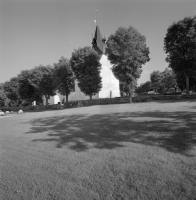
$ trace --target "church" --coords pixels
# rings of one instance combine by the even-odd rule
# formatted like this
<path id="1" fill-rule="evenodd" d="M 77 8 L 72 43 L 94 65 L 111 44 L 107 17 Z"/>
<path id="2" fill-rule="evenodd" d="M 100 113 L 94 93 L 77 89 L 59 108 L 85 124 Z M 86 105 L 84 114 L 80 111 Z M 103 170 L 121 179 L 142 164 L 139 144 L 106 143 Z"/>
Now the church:
<path id="1" fill-rule="evenodd" d="M 96 25 L 95 33 L 92 42 L 92 47 L 101 57 L 100 62 L 101 66 L 101 70 L 100 75 L 102 79 L 102 88 L 99 93 L 98 93 L 92 97 L 93 99 L 104 98 L 111 98 L 120 97 L 119 80 L 116 79 L 113 74 L 111 68 L 113 67 L 105 54 L 106 44 L 106 39 L 102 37 L 102 35 L 100 29 L 98 25 Z M 75 82 L 75 86 L 74 91 L 70 93 L 69 98 L 68 96 L 69 101 L 82 100 L 88 100 L 90 96 L 85 95 L 84 93 L 79 90 L 77 79 Z M 58 94 L 54 96 L 51 96 L 48 101 L 49 105 L 61 103 L 66 99 L 63 95 Z M 46 103 L 46 101 L 44 97 L 44 106 Z"/>

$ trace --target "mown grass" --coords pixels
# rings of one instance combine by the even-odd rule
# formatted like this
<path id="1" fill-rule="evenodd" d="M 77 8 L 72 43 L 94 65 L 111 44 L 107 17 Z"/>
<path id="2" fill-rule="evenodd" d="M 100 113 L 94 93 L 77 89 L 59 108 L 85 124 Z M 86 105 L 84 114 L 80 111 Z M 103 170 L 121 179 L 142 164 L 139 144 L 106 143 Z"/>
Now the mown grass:
<path id="1" fill-rule="evenodd" d="M 196 199 L 196 103 L 193 99 L 189 101 L 163 101 L 118 105 L 95 106 L 65 110 L 30 113 L 0 119 L 0 142 L 1 158 L 0 167 L 1 171 L 0 190 L 0 199 L 69 199 L 80 199 L 84 200 L 93 199 L 98 199 L 102 200 L 113 199 L 117 200 L 122 199 L 188 199 L 192 200 Z"/>

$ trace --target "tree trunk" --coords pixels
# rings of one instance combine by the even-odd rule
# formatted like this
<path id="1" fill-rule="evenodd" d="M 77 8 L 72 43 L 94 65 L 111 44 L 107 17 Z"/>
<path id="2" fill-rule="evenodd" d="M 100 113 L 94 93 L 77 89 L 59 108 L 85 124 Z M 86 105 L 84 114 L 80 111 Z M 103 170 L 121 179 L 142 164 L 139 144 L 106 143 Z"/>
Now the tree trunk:
<path id="1" fill-rule="evenodd" d="M 48 104 L 48 95 L 45 95 L 46 103 L 47 106 Z"/>
<path id="2" fill-rule="evenodd" d="M 66 108 L 68 108 L 68 95 L 66 95 Z"/>
<path id="3" fill-rule="evenodd" d="M 90 102 L 92 99 L 92 95 L 90 95 Z"/>
<path id="4" fill-rule="evenodd" d="M 186 94 L 189 94 L 189 75 L 188 77 L 185 73 L 186 81 Z"/>
<path id="5" fill-rule="evenodd" d="M 130 83 L 128 86 L 129 92 L 128 90 L 129 94 L 129 98 L 131 104 L 132 102 L 132 85 Z"/>

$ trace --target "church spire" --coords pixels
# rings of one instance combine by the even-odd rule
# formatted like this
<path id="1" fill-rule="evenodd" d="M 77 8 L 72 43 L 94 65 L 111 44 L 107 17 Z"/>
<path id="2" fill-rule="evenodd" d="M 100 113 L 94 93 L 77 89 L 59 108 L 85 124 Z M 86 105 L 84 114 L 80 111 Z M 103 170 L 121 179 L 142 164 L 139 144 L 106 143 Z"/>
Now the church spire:
<path id="1" fill-rule="evenodd" d="M 92 40 L 92 48 L 100 55 L 104 54 L 105 52 L 105 41 L 106 41 L 105 37 L 103 38 L 99 27 L 97 21 L 97 10 L 95 10 L 96 12 L 96 19 L 95 21 L 96 27 L 94 35 L 94 38 Z"/>

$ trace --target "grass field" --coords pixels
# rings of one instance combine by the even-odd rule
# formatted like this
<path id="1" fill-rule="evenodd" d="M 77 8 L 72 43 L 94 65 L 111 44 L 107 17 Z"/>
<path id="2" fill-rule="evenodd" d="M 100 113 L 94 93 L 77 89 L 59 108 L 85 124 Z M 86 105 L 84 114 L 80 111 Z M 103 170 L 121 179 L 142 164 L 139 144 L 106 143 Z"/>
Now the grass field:
<path id="1" fill-rule="evenodd" d="M 163 101 L 129 104 L 96 106 L 52 111 L 24 113 L 20 115 L 16 114 L 9 117 L 0 117 L 0 199 L 5 200 L 94 200 L 128 200 L 132 199 L 167 200 L 196 200 L 196 100 L 190 100 L 186 101 Z"/>

